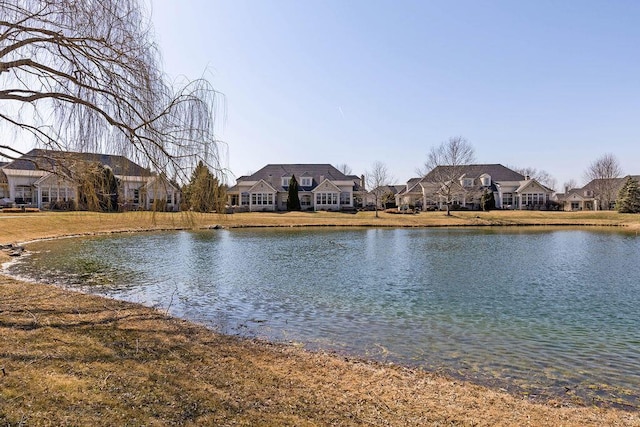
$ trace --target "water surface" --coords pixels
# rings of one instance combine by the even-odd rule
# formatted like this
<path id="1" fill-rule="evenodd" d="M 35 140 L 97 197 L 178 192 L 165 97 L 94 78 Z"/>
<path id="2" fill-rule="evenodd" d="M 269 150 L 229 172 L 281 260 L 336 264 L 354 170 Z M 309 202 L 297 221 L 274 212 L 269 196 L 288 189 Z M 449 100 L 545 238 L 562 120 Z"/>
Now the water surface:
<path id="1" fill-rule="evenodd" d="M 9 268 L 13 273 L 90 292 L 150 305 L 227 333 L 285 342 L 298 342 L 310 347 L 436 370 L 536 397 L 558 396 L 586 403 L 602 403 L 638 408 L 640 398 L 640 237 L 620 232 L 567 229 L 556 230 L 524 229 L 238 229 L 125 235 L 42 242 L 28 246 L 35 253 Z"/>

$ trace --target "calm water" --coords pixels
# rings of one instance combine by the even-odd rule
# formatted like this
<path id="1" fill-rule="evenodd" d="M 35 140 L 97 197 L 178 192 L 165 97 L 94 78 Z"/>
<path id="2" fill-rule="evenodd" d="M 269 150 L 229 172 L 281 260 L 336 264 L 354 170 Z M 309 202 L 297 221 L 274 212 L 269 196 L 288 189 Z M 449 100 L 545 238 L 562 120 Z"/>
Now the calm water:
<path id="1" fill-rule="evenodd" d="M 611 231 L 567 230 L 389 229 L 242 229 L 213 231 L 142 234 L 42 242 L 28 246 L 35 253 L 10 267 L 11 273 L 149 305 L 228 333 L 303 344 L 309 348 L 321 349 L 435 370 L 538 397 L 562 397 L 587 402 L 640 407 L 640 236 Z"/>

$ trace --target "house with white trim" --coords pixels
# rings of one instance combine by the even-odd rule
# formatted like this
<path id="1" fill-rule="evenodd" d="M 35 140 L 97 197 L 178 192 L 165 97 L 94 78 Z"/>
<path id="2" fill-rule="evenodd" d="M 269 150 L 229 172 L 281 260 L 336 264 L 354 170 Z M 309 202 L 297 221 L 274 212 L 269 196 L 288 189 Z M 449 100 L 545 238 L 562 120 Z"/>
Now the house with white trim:
<path id="1" fill-rule="evenodd" d="M 77 205 L 79 195 L 79 182 L 74 178 L 80 170 L 94 163 L 111 169 L 118 182 L 119 203 L 123 209 L 145 209 L 158 208 L 158 203 L 162 203 L 161 210 L 178 211 L 180 204 L 180 191 L 175 185 L 137 164 L 122 156 L 90 153 L 83 153 L 38 149 L 33 149 L 22 156 L 0 167 L 6 179 L 5 188 L 0 182 L 0 189 L 11 205 L 35 207 L 45 209 L 64 203 Z"/>
<path id="2" fill-rule="evenodd" d="M 568 211 L 579 211 L 600 210 L 601 202 L 604 199 L 597 193 L 604 188 L 608 188 L 614 201 L 617 197 L 618 193 L 626 181 L 627 177 L 620 178 L 600 179 L 594 179 L 581 188 L 573 188 L 575 189 L 566 188 L 564 193 L 558 193 L 553 197 L 560 205 L 563 210 Z M 631 175 L 631 177 L 640 183 L 640 175 Z M 615 210 L 615 201 L 607 208 Z"/>
<path id="3" fill-rule="evenodd" d="M 407 182 L 406 188 L 396 195 L 396 203 L 399 208 L 416 207 L 424 210 L 445 208 L 446 199 L 444 191 L 445 183 L 441 181 L 443 176 L 454 177 L 446 183 L 453 200 L 452 205 L 466 209 L 480 209 L 481 196 L 486 192 L 493 192 L 497 209 L 547 209 L 553 194 L 553 190 L 548 188 L 537 181 L 512 170 L 500 164 L 478 164 L 472 165 L 457 166 L 454 170 L 452 166 L 438 166 L 431 171 L 423 178 L 413 178 Z"/>
<path id="4" fill-rule="evenodd" d="M 302 210 L 329 210 L 333 211 L 348 210 L 361 206 L 365 192 L 364 187 L 364 177 L 359 177 L 355 175 L 346 175 L 330 164 L 269 164 L 258 171 L 248 176 L 243 176 L 238 178 L 235 185 L 227 191 L 229 207 L 237 211 L 286 211 L 290 180 L 294 175 L 298 184 L 298 194 Z"/>

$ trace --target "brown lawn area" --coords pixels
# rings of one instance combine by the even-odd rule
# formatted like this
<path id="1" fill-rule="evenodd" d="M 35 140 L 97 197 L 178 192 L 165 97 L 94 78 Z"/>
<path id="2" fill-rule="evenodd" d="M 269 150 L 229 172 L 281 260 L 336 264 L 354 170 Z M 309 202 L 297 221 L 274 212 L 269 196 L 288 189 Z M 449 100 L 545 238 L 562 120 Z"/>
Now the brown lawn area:
<path id="1" fill-rule="evenodd" d="M 221 335 L 194 324 L 166 316 L 162 312 L 132 304 L 66 291 L 55 287 L 22 282 L 0 274 L 0 425 L 38 426 L 143 426 L 188 425 L 302 426 L 331 425 L 402 426 L 445 425 L 566 426 L 603 425 L 640 426 L 640 413 L 610 408 L 576 406 L 569 398 L 540 402 L 426 372 L 309 351 L 298 347 L 272 344 Z M 459 212 L 450 217 L 438 212 L 409 215 L 382 214 L 377 220 L 371 212 L 354 214 L 314 213 L 208 215 L 144 213 L 104 214 L 74 213 L 0 213 L 0 244 L 23 242 L 39 238 L 98 233 L 221 226 L 428 226 L 509 225 L 611 225 L 640 230 L 640 216 L 611 213 Z M 0 253 L 0 260 L 8 259 L 7 253 Z"/>

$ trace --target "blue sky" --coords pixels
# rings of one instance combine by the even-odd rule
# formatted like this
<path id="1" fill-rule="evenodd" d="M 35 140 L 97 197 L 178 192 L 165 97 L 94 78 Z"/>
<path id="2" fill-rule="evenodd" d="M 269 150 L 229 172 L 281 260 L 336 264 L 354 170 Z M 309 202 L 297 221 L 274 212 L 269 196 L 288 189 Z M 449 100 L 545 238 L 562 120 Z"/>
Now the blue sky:
<path id="1" fill-rule="evenodd" d="M 226 111 L 217 134 L 228 144 L 227 166 L 236 177 L 257 170 L 267 163 L 347 163 L 356 174 L 364 173 L 376 160 L 385 163 L 398 184 L 407 181 L 424 161 L 430 148 L 453 136 L 464 136 L 475 147 L 477 162 L 544 169 L 556 178 L 559 187 L 570 178 L 582 183 L 585 170 L 592 161 L 609 152 L 617 156 L 625 173 L 640 173 L 640 1 L 510 1 L 218 0 L 186 1 L 152 0 L 152 17 L 167 72 L 174 77 L 182 74 L 191 78 L 206 76 L 226 98 Z"/>
<path id="2" fill-rule="evenodd" d="M 226 142 L 225 165 L 235 177 L 258 170 L 267 163 L 347 163 L 355 174 L 365 173 L 377 160 L 386 164 L 396 183 L 405 183 L 423 163 L 430 148 L 454 136 L 463 136 L 475 147 L 477 162 L 544 169 L 555 177 L 559 187 L 570 178 L 582 183 L 585 169 L 594 160 L 608 152 L 617 156 L 625 173 L 640 173 L 640 1 L 531 1 L 232 0 L 148 0 L 156 38 L 162 50 L 165 70 L 172 79 L 206 77 L 226 98 L 219 120 L 218 137 Z"/>

